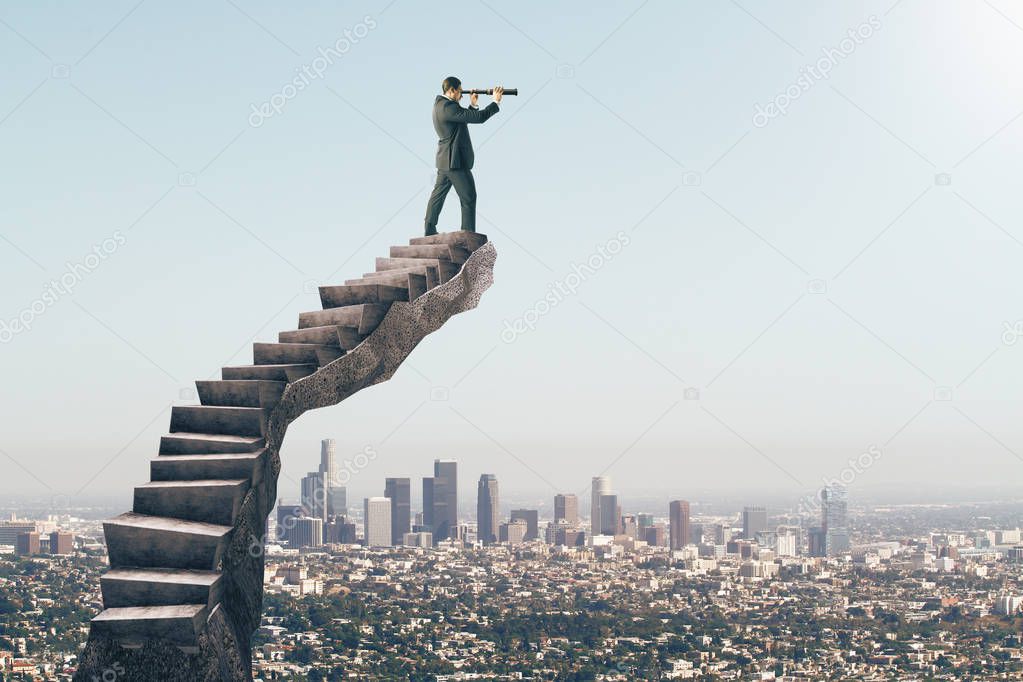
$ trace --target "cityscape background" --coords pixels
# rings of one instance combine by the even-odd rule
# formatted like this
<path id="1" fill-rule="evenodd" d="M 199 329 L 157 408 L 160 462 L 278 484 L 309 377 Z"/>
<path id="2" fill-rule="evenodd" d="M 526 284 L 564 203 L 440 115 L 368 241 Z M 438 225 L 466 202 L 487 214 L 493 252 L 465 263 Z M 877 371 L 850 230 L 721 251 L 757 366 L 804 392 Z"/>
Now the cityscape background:
<path id="1" fill-rule="evenodd" d="M 883 456 L 854 482 L 859 491 L 888 486 L 909 493 L 1019 481 L 1021 370 L 1021 196 L 1014 188 L 1023 137 L 1023 83 L 1010 66 L 1023 58 L 1020 9 L 1001 2 L 720 3 L 639 1 L 625 5 L 461 3 L 440 16 L 433 7 L 387 0 L 283 8 L 268 2 L 116 2 L 86 9 L 36 2 L 0 11 L 0 57 L 9 68 L 0 99 L 1 336 L 6 383 L 2 494 L 63 503 L 126 495 L 145 475 L 173 405 L 195 402 L 192 381 L 248 360 L 250 343 L 294 326 L 296 314 L 317 307 L 315 286 L 370 270 L 373 255 L 418 233 L 432 172 L 429 106 L 444 75 L 458 74 L 469 87 L 518 86 L 493 121 L 475 130 L 481 220 L 499 250 L 496 282 L 476 313 L 451 321 L 389 383 L 293 424 L 283 451 L 284 485 L 299 486 L 325 434 L 351 454 L 371 445 L 379 454 L 351 485 L 368 495 L 392 472 L 418 477 L 434 458 L 453 458 L 498 477 L 505 489 L 546 500 L 606 472 L 624 495 L 751 491 L 797 500 L 875 445 Z M 283 87 L 341 39 L 347 52 L 290 99 Z M 32 313 L 50 283 L 71 270 L 75 289 Z M 569 293 L 549 310 L 540 304 L 559 284 Z M 105 255 L 94 269 L 79 268 L 96 247 Z M 271 100 L 279 105 L 270 117 L 252 113 Z M 24 314 L 32 328 L 15 333 L 11 325 Z"/>

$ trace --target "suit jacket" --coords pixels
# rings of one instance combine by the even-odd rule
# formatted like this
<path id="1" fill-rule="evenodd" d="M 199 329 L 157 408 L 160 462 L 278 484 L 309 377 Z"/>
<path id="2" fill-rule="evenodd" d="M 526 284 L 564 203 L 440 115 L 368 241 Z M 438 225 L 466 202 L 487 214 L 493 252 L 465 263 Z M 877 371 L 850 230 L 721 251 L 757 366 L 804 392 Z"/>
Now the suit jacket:
<path id="1" fill-rule="evenodd" d="M 497 103 L 492 102 L 483 109 L 475 109 L 465 108 L 444 96 L 436 96 L 433 111 L 433 123 L 439 139 L 436 157 L 436 166 L 438 170 L 472 169 L 474 161 L 474 154 L 467 124 L 472 123 L 483 123 L 500 110 Z"/>

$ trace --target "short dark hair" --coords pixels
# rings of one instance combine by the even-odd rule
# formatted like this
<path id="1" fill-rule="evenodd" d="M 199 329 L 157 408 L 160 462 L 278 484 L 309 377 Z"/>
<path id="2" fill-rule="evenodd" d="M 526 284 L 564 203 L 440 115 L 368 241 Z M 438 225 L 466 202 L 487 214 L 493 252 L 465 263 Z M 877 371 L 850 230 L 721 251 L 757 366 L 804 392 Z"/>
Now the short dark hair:
<path id="1" fill-rule="evenodd" d="M 445 94 L 452 89 L 456 89 L 461 87 L 461 82 L 459 78 L 453 76 L 449 76 L 443 80 L 442 85 L 442 93 Z"/>

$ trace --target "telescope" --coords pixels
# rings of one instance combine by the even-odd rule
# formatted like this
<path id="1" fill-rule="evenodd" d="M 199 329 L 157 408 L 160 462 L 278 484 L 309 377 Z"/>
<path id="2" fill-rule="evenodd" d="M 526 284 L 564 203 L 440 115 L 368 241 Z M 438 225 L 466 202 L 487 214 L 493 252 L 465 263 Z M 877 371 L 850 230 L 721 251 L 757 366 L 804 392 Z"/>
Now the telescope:
<path id="1" fill-rule="evenodd" d="M 468 95 L 478 95 L 482 94 L 487 95 L 493 95 L 494 90 L 492 89 L 471 89 L 467 90 L 463 89 L 463 94 Z M 517 88 L 505 88 L 502 95 L 517 96 L 518 93 Z"/>

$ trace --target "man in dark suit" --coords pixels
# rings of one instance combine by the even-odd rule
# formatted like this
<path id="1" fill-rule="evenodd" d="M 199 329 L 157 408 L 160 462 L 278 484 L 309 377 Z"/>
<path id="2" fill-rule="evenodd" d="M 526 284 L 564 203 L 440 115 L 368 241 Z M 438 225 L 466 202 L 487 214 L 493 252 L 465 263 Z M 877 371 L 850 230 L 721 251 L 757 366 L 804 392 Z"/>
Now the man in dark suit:
<path id="1" fill-rule="evenodd" d="M 494 101 L 482 110 L 477 107 L 478 95 L 472 93 L 468 110 L 459 105 L 462 94 L 461 81 L 455 77 L 447 77 L 442 84 L 443 95 L 436 96 L 433 109 L 433 123 L 439 139 L 436 160 L 437 173 L 436 182 L 428 203 L 425 220 L 425 235 L 437 234 L 436 225 L 447 193 L 454 186 L 461 204 L 461 230 L 475 232 L 476 190 L 472 171 L 474 155 L 467 124 L 484 122 L 499 111 L 498 103 L 502 100 L 503 88 L 495 87 L 493 94 Z"/>

